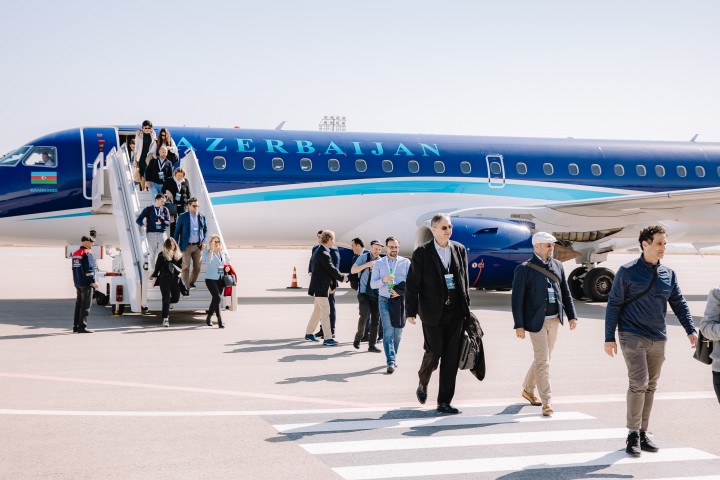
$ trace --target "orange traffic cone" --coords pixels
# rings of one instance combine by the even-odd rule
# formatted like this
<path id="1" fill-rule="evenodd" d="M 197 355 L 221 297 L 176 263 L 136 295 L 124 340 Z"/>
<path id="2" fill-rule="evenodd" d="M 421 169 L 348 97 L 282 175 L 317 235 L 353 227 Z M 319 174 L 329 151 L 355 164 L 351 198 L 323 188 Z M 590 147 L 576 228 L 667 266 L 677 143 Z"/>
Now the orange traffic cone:
<path id="1" fill-rule="evenodd" d="M 293 271 L 292 278 L 291 286 L 285 288 L 290 289 L 298 289 L 303 288 L 298 286 L 296 270 L 296 267 L 293 267 Z"/>

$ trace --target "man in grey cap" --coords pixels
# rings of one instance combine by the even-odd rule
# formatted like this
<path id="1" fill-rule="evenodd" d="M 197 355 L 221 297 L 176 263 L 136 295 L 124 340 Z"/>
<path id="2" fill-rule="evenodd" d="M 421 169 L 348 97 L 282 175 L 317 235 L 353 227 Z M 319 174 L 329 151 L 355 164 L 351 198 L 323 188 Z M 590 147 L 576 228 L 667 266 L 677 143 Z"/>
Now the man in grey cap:
<path id="1" fill-rule="evenodd" d="M 570 329 L 574 330 L 577 323 L 574 305 L 561 262 L 552 258 L 556 237 L 546 232 L 536 232 L 532 238 L 534 256 L 515 268 L 512 290 L 512 310 L 516 335 L 520 339 L 524 339 L 527 331 L 530 337 L 534 354 L 534 360 L 526 375 L 521 395 L 533 405 L 542 405 L 542 416 L 550 416 L 554 413 L 551 402 L 551 387 L 549 373 L 549 363 L 556 339 L 558 328 L 563 322 L 563 309 L 568 316 Z M 537 385 L 540 400 L 535 396 L 534 391 Z"/>

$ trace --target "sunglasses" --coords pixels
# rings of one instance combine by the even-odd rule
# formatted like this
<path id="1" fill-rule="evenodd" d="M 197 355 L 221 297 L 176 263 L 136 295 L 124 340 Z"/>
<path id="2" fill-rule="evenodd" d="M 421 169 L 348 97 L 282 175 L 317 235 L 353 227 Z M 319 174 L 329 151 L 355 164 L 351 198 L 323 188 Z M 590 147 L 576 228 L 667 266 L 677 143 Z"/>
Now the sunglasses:
<path id="1" fill-rule="evenodd" d="M 453 225 L 449 225 L 445 226 L 440 226 L 436 227 L 444 231 L 451 230 L 453 229 Z"/>

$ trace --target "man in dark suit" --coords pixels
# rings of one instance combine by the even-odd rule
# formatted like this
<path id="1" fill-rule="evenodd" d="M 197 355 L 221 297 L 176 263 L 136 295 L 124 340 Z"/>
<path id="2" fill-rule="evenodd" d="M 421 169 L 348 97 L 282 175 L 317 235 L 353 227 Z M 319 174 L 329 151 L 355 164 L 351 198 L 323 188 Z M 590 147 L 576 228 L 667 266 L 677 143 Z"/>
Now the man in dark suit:
<path id="1" fill-rule="evenodd" d="M 512 287 L 512 309 L 517 339 L 524 339 L 527 331 L 533 347 L 534 359 L 526 375 L 521 394 L 531 405 L 542 406 L 542 416 L 550 416 L 554 413 L 551 402 L 551 388 L 549 372 L 550 359 L 556 340 L 558 328 L 563 322 L 563 309 L 568 316 L 570 329 L 574 331 L 577 321 L 573 301 L 561 262 L 552 258 L 556 237 L 546 232 L 536 232 L 532 238 L 534 255 L 526 262 L 516 267 Z M 535 396 L 534 391 L 537 385 L 540 400 Z"/>
<path id="2" fill-rule="evenodd" d="M 416 395 L 420 403 L 424 404 L 427 398 L 427 388 L 432 372 L 440 365 L 440 372 L 437 410 L 443 413 L 456 414 L 460 411 L 450 405 L 454 395 L 459 359 L 459 351 L 464 320 L 469 313 L 468 274 L 467 255 L 465 247 L 461 244 L 450 241 L 453 226 L 447 214 L 436 214 L 431 221 L 431 227 L 434 238 L 414 250 L 406 284 L 406 297 L 405 301 L 407 321 L 411 324 L 415 324 L 415 317 L 419 314 L 422 323 L 425 351 L 419 371 L 419 384 Z"/>
<path id="3" fill-rule="evenodd" d="M 188 200 L 189 211 L 185 212 L 178 217 L 175 231 L 173 236 L 183 253 L 182 264 L 182 281 L 189 288 L 193 288 L 201 270 L 201 253 L 204 248 L 207 235 L 207 224 L 204 216 L 198 212 L 198 201 L 195 197 Z M 193 266 L 192 271 L 190 275 L 190 265 L 191 261 Z"/>
<path id="4" fill-rule="evenodd" d="M 338 281 L 345 281 L 344 275 L 342 275 L 332 261 L 330 251 L 334 244 L 335 238 L 334 232 L 325 229 L 320 235 L 320 245 L 315 249 L 310 261 L 311 271 L 311 277 L 308 294 L 315 297 L 314 309 L 306 328 L 305 340 L 312 341 L 319 341 L 313 333 L 319 322 L 322 322 L 323 331 L 327 333 L 332 331 L 330 324 L 330 307 L 328 299 L 329 291 L 336 289 Z M 323 345 L 334 346 L 339 343 L 331 338 L 325 338 Z"/>

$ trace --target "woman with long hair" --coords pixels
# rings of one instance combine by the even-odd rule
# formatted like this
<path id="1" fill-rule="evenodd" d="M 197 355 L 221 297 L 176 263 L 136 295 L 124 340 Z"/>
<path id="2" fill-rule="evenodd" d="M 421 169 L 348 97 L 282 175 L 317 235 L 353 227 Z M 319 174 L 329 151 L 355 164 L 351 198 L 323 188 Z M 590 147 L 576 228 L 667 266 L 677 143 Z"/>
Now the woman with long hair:
<path id="1" fill-rule="evenodd" d="M 182 269 L 182 254 L 176 241 L 171 237 L 165 240 L 163 244 L 162 253 L 158 256 L 153 273 L 150 278 L 157 279 L 157 284 L 160 288 L 162 299 L 162 310 L 161 315 L 163 320 L 162 327 L 169 327 L 169 309 L 173 292 L 176 288 L 179 293 L 179 276 Z"/>
<path id="2" fill-rule="evenodd" d="M 157 152 L 161 146 L 166 146 L 168 149 L 168 157 L 174 165 L 178 162 L 179 158 L 178 149 L 167 128 L 161 128 L 157 140 Z"/>
<path id="3" fill-rule="evenodd" d="M 217 318 L 219 328 L 225 328 L 221 316 L 220 306 L 221 296 L 224 290 L 225 285 L 223 280 L 224 270 L 226 259 L 220 239 L 219 235 L 214 234 L 209 237 L 208 248 L 203 251 L 203 262 L 206 266 L 205 283 L 212 297 L 206 320 L 207 326 L 213 326 L 212 319 L 212 315 L 215 314 Z"/>

